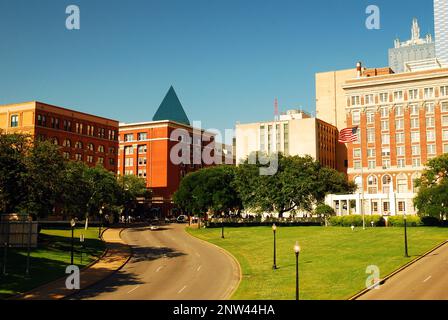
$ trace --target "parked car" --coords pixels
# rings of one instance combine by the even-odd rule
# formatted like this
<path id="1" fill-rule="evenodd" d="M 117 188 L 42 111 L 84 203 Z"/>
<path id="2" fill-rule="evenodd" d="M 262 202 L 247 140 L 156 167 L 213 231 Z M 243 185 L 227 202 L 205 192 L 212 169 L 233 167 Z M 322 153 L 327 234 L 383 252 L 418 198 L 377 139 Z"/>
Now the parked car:
<path id="1" fill-rule="evenodd" d="M 184 223 L 188 221 L 188 217 L 185 215 L 181 215 L 179 216 L 178 216 L 176 220 L 177 220 L 178 223 Z"/>

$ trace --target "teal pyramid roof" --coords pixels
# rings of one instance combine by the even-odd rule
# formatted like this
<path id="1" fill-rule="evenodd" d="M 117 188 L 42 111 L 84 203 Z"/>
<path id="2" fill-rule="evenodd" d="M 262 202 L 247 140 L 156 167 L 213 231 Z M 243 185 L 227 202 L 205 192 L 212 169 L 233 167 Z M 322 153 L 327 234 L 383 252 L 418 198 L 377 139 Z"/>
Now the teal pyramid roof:
<path id="1" fill-rule="evenodd" d="M 190 125 L 190 122 L 176 93 L 173 87 L 171 86 L 162 102 L 153 117 L 153 121 L 169 120 L 174 121 L 188 125 Z"/>

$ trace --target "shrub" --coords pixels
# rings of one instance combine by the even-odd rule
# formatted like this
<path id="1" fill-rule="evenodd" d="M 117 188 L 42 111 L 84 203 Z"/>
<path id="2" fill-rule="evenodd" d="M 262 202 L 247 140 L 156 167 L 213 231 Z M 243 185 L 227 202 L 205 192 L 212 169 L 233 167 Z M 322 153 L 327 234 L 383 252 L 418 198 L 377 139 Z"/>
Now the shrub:
<path id="1" fill-rule="evenodd" d="M 349 227 L 353 225 L 356 227 L 362 227 L 363 223 L 362 215 L 347 215 L 343 216 L 334 216 L 330 218 L 330 224 L 333 226 L 338 226 Z M 385 222 L 382 216 L 378 215 L 365 215 L 365 221 L 366 227 L 371 227 L 371 221 L 375 222 L 374 223 L 374 226 L 384 226 Z"/>
<path id="2" fill-rule="evenodd" d="M 424 226 L 439 226 L 441 225 L 441 221 L 438 218 L 430 216 L 423 216 L 425 217 L 421 217 L 421 221 Z"/>
<path id="3" fill-rule="evenodd" d="M 390 216 L 388 219 L 388 226 L 404 227 L 404 221 L 403 216 Z M 408 215 L 407 218 L 407 226 L 414 227 L 423 225 L 422 224 L 422 222 L 419 216 L 415 215 Z"/>
<path id="4" fill-rule="evenodd" d="M 316 207 L 315 212 L 315 214 L 321 216 L 334 216 L 335 214 L 335 212 L 333 208 L 325 204 L 320 204 Z"/>

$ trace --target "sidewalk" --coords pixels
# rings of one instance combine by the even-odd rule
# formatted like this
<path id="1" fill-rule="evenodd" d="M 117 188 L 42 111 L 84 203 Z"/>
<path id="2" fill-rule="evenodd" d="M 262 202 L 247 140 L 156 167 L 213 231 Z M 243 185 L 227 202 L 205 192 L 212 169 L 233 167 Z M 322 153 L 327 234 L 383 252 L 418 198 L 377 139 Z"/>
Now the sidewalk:
<path id="1" fill-rule="evenodd" d="M 123 229 L 107 229 L 103 234 L 103 238 L 106 243 L 107 248 L 105 254 L 96 262 L 82 270 L 80 274 L 80 290 L 70 290 L 66 289 L 65 284 L 66 277 L 57 280 L 37 288 L 17 298 L 19 300 L 55 300 L 62 299 L 70 295 L 77 293 L 81 290 L 91 286 L 96 283 L 111 275 L 115 272 L 123 267 L 131 257 L 131 250 L 129 246 L 124 243 L 120 237 L 120 234 Z"/>

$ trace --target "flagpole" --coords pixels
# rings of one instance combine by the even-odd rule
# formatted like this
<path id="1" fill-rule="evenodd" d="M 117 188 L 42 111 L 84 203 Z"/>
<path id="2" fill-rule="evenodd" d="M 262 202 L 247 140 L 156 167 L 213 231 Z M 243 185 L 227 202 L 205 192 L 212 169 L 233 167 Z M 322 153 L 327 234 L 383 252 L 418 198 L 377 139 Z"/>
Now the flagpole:
<path id="1" fill-rule="evenodd" d="M 361 191 L 362 191 L 360 203 L 361 211 L 362 216 L 363 230 L 365 230 L 365 223 L 364 204 L 364 177 L 363 172 L 364 174 L 363 167 L 363 135 L 360 125 L 359 127 L 360 135 L 361 155 Z"/>

